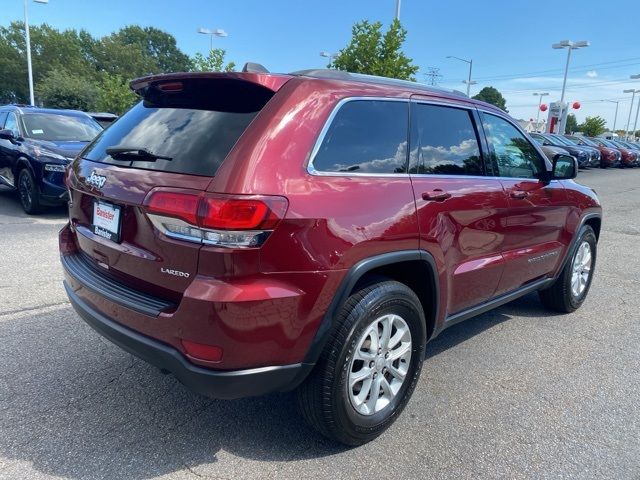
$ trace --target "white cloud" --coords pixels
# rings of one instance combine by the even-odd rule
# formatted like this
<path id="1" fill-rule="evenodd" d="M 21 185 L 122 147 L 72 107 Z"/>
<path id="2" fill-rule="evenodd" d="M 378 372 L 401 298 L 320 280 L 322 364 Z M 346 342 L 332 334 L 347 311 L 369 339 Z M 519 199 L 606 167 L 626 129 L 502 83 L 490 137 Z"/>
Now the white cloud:
<path id="1" fill-rule="evenodd" d="M 590 78 L 594 78 L 598 77 L 598 75 L 597 71 L 593 70 L 586 72 L 586 76 Z"/>

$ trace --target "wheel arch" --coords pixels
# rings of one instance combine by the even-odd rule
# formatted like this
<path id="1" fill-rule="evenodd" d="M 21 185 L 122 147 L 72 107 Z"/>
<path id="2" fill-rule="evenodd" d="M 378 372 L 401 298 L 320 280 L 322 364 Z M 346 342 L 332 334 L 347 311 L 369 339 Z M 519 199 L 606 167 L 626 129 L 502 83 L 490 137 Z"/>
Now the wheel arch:
<path id="1" fill-rule="evenodd" d="M 601 213 L 586 213 L 580 220 L 575 230 L 569 246 L 566 251 L 565 257 L 556 272 L 553 278 L 558 278 L 561 274 L 566 264 L 572 256 L 577 246 L 578 241 L 582 228 L 586 225 L 590 226 L 593 229 L 596 236 L 596 241 L 598 241 L 600 233 L 602 217 Z"/>
<path id="2" fill-rule="evenodd" d="M 19 157 L 15 164 L 14 171 L 14 183 L 16 188 L 18 188 L 19 172 L 25 167 L 31 174 L 33 178 L 37 185 L 39 185 L 39 182 L 34 170 L 33 166 L 32 166 L 30 161 L 25 157 Z"/>
<path id="3" fill-rule="evenodd" d="M 424 250 L 407 250 L 387 253 L 363 259 L 352 267 L 346 274 L 336 292 L 327 310 L 305 357 L 304 363 L 315 363 L 319 357 L 328 339 L 329 334 L 334 324 L 334 319 L 336 314 L 352 293 L 374 282 L 381 277 L 403 283 L 413 290 L 419 298 L 423 308 L 426 323 L 427 339 L 431 336 L 435 328 L 438 313 L 439 285 L 436 263 L 432 255 Z"/>
<path id="4" fill-rule="evenodd" d="M 593 229 L 596 236 L 596 240 L 600 240 L 599 239 L 601 228 L 601 224 L 602 218 L 599 216 L 596 215 L 585 218 L 584 225 L 588 225 Z M 581 225 L 580 229 L 583 226 Z"/>

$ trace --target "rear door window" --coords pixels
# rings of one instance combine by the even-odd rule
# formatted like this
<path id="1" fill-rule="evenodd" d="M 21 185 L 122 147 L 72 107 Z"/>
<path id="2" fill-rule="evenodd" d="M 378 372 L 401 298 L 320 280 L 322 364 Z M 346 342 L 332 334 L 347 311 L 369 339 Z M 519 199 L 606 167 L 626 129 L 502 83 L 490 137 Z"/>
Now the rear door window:
<path id="1" fill-rule="evenodd" d="M 314 169 L 321 172 L 367 173 L 384 174 L 407 173 L 407 165 L 408 102 L 377 100 L 352 100 L 342 105 L 333 119 L 313 160 Z"/>
<path id="2" fill-rule="evenodd" d="M 181 91 L 165 93 L 157 89 L 146 93 L 144 99 L 121 117 L 100 135 L 85 151 L 84 157 L 92 161 L 135 168 L 207 176 L 213 176 L 237 141 L 257 114 L 274 93 L 265 88 L 248 82 L 232 82 L 216 80 L 201 82 L 191 82 L 185 81 Z M 158 157 L 154 162 L 138 157 L 135 161 L 125 155 L 113 157 L 106 151 L 111 147 L 136 150 L 143 149 Z"/>
<path id="3" fill-rule="evenodd" d="M 454 175 L 465 175 L 478 176 L 484 174 L 484 170 L 477 136 L 470 112 L 464 109 L 417 103 L 412 106 L 411 153 L 411 168 L 410 173 L 425 174 Z"/>

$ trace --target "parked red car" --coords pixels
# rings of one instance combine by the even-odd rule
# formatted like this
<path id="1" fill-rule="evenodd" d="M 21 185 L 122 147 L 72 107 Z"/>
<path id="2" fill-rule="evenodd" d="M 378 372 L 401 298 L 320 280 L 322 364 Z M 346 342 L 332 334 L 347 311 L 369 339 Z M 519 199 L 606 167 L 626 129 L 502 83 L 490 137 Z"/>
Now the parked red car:
<path id="1" fill-rule="evenodd" d="M 600 138 L 591 138 L 589 139 L 601 146 L 603 146 L 618 151 L 620 155 L 620 162 L 618 166 L 621 168 L 628 167 L 634 167 L 638 157 L 636 153 L 630 149 L 617 144 L 613 141 Z"/>
<path id="2" fill-rule="evenodd" d="M 622 161 L 622 154 L 618 149 L 606 146 L 595 141 L 596 139 L 578 135 L 567 135 L 565 136 L 580 145 L 583 145 L 597 148 L 600 152 L 600 168 L 615 167 L 619 167 Z"/>
<path id="3" fill-rule="evenodd" d="M 615 140 L 617 144 L 618 143 L 627 148 L 628 148 L 636 153 L 637 157 L 636 161 L 635 166 L 640 166 L 640 144 L 628 141 Z"/>
<path id="4" fill-rule="evenodd" d="M 633 167 L 638 166 L 638 160 L 640 156 L 637 150 L 627 145 L 623 142 L 615 140 L 608 140 L 608 142 L 614 145 L 621 151 L 623 160 L 624 166 L 629 167 Z"/>
<path id="5" fill-rule="evenodd" d="M 71 196 L 69 224 L 59 233 L 65 288 L 74 308 L 94 329 L 124 349 L 173 374 L 189 388 L 215 398 L 232 398 L 296 389 L 302 415 L 322 434 L 353 446 L 380 436 L 406 405 L 421 373 L 426 343 L 448 327 L 536 290 L 547 307 L 569 313 L 582 305 L 592 281 L 602 210 L 594 191 L 573 181 L 578 168 L 574 157 L 558 155 L 549 161 L 514 121 L 498 108 L 459 94 L 401 81 L 324 70 L 282 74 L 248 72 L 169 74 L 136 79 L 131 86 L 144 99 L 103 132 L 69 167 L 66 180 Z"/>

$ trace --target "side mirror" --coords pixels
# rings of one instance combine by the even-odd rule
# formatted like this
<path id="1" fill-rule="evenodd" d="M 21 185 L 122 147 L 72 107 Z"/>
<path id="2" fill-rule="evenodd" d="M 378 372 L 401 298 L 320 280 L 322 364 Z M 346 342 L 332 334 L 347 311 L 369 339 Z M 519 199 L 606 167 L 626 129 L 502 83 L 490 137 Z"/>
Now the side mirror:
<path id="1" fill-rule="evenodd" d="M 16 138 L 13 131 L 9 129 L 1 129 L 0 132 L 0 139 L 12 141 L 16 140 Z"/>
<path id="2" fill-rule="evenodd" d="M 578 168 L 578 161 L 572 156 L 559 154 L 553 157 L 553 168 L 551 174 L 552 179 L 557 180 L 565 180 L 577 178 Z"/>

